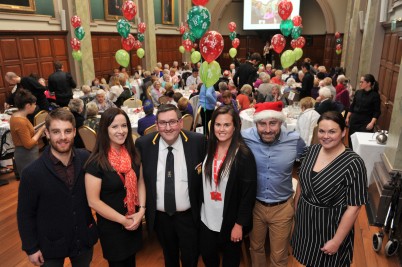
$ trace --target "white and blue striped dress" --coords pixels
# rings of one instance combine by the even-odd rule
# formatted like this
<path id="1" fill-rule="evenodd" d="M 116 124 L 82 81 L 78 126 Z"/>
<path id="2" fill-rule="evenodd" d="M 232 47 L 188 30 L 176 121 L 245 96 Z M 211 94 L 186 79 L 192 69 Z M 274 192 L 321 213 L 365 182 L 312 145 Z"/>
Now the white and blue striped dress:
<path id="1" fill-rule="evenodd" d="M 348 148 L 323 169 L 319 172 L 314 172 L 313 169 L 322 145 L 314 145 L 307 148 L 301 159 L 302 161 L 299 172 L 301 192 L 295 217 L 295 225 L 291 242 L 294 257 L 303 265 L 314 266 L 323 266 L 340 267 L 349 266 L 353 257 L 353 247 L 354 235 L 353 228 L 342 243 L 337 253 L 333 255 L 326 255 L 320 250 L 328 240 L 332 239 L 336 232 L 347 206 L 359 206 L 364 205 L 367 201 L 367 178 L 366 169 L 363 160 L 354 152 Z"/>

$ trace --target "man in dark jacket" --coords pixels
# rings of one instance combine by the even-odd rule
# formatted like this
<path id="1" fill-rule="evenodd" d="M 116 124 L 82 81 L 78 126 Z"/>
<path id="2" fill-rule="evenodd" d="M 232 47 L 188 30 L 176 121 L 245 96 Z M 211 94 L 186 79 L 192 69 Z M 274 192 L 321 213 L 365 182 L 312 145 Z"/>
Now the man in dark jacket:
<path id="1" fill-rule="evenodd" d="M 42 154 L 40 158 L 23 170 L 19 190 L 17 216 L 19 233 L 22 241 L 22 249 L 26 252 L 31 263 L 35 265 L 62 266 L 66 257 L 70 258 L 73 266 L 89 266 L 92 259 L 94 245 L 98 238 L 97 228 L 89 207 L 86 196 L 83 166 L 89 156 L 88 151 L 73 148 L 74 142 L 74 137 L 76 133 L 74 115 L 66 109 L 58 109 L 51 112 L 46 119 L 46 134 L 50 144 Z"/>
<path id="2" fill-rule="evenodd" d="M 51 93 L 55 93 L 56 97 L 56 103 L 62 107 L 67 106 L 70 100 L 73 96 L 72 89 L 76 88 L 76 83 L 73 79 L 70 73 L 63 71 L 63 66 L 61 62 L 55 60 L 54 64 L 55 72 L 49 76 L 48 81 L 48 88 Z"/>
<path id="3" fill-rule="evenodd" d="M 236 87 L 240 90 L 244 84 L 249 84 L 254 89 L 253 84 L 255 81 L 257 77 L 257 71 L 256 67 L 261 60 L 261 55 L 258 53 L 253 53 L 250 58 L 247 62 L 240 65 L 233 78 L 233 81 Z"/>
<path id="4" fill-rule="evenodd" d="M 299 89 L 300 93 L 300 99 L 304 98 L 305 97 L 311 96 L 311 89 L 313 88 L 314 82 L 314 78 L 310 73 L 310 64 L 306 62 L 302 64 L 302 70 L 304 74 L 304 76 L 302 80 L 302 87 Z"/>

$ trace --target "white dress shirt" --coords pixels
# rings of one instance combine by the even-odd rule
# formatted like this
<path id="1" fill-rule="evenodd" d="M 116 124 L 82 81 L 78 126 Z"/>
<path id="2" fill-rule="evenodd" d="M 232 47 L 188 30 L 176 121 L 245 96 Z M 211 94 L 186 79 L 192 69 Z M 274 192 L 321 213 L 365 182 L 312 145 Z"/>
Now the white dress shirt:
<path id="1" fill-rule="evenodd" d="M 188 183 L 187 168 L 183 145 L 182 140 L 180 134 L 175 143 L 171 145 L 173 148 L 172 152 L 174 156 L 175 191 L 176 211 L 184 211 L 188 210 L 191 206 L 189 196 Z M 156 207 L 158 211 L 165 211 L 164 204 L 165 177 L 166 161 L 168 150 L 168 144 L 160 137 L 159 144 L 159 153 L 157 167 L 156 192 Z"/>

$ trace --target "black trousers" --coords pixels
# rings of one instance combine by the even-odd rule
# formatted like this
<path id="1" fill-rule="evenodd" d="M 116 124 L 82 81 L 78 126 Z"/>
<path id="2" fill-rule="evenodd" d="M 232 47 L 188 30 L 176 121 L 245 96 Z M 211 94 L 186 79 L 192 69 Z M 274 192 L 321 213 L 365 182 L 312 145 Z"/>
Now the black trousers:
<path id="1" fill-rule="evenodd" d="M 200 115 L 201 115 L 202 123 L 202 124 L 204 128 L 204 133 L 207 137 L 209 135 L 208 122 L 211 120 L 212 114 L 214 110 L 211 110 L 205 109 L 205 112 L 203 107 L 202 107 Z"/>
<path id="2" fill-rule="evenodd" d="M 76 257 L 70 257 L 71 265 L 74 267 L 89 267 L 92 260 L 93 252 L 93 246 L 92 248 L 84 252 L 80 255 Z M 46 259 L 45 257 L 43 266 L 41 267 L 63 267 L 65 258 L 51 259 Z"/>
<path id="3" fill-rule="evenodd" d="M 109 267 L 135 267 L 136 265 L 136 258 L 135 254 L 131 255 L 131 256 L 124 260 L 118 261 L 108 261 L 109 265 Z"/>
<path id="4" fill-rule="evenodd" d="M 184 212 L 178 212 L 171 216 L 164 212 L 157 211 L 155 221 L 155 230 L 159 241 L 162 247 L 165 261 L 165 267 L 180 267 L 180 259 L 181 261 L 182 267 L 197 267 L 198 257 L 199 257 L 198 244 L 198 231 L 193 219 L 191 211 L 190 209 Z"/>
<path id="5" fill-rule="evenodd" d="M 240 265 L 241 243 L 243 241 L 237 242 L 227 241 L 223 241 L 219 236 L 220 233 L 212 231 L 203 223 L 201 223 L 200 236 L 200 250 L 203 261 L 206 267 L 219 267 L 220 261 L 220 257 L 219 252 L 222 251 L 222 267 L 235 267 Z"/>

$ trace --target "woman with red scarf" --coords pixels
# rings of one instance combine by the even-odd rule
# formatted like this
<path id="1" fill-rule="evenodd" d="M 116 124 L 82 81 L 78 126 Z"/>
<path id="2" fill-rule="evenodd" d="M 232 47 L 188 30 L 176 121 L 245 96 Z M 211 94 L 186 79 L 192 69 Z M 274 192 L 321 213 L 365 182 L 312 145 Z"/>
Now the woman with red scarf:
<path id="1" fill-rule="evenodd" d="M 136 164 L 135 148 L 131 134 L 131 126 L 129 118 L 125 112 L 117 108 L 110 108 L 103 113 L 100 122 L 94 149 L 86 165 L 85 185 L 89 206 L 97 212 L 97 220 L 101 244 L 104 258 L 108 260 L 110 267 L 135 266 L 135 255 L 142 245 L 142 232 L 141 228 L 142 218 L 145 212 L 145 187 L 143 179 L 139 174 L 139 168 Z"/>
<path id="2" fill-rule="evenodd" d="M 203 185 L 201 213 L 200 242 L 200 250 L 203 261 L 206 267 L 220 267 L 220 261 L 219 252 L 222 251 L 222 267 L 234 267 L 240 265 L 241 245 L 244 236 L 252 229 L 252 215 L 256 194 L 256 182 L 257 176 L 255 159 L 251 151 L 245 143 L 240 133 L 241 125 L 239 116 L 231 106 L 223 106 L 216 109 L 212 115 L 207 154 L 203 166 Z"/>

